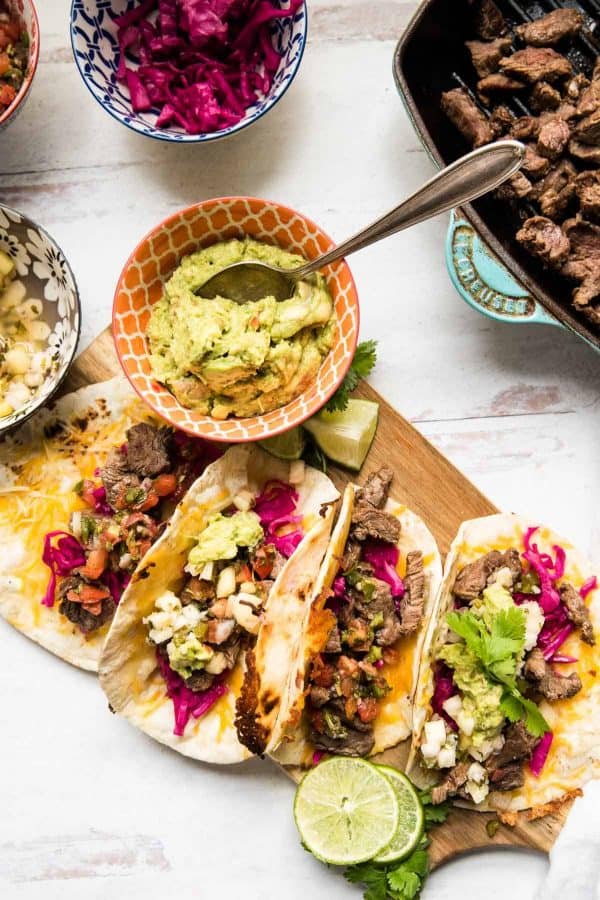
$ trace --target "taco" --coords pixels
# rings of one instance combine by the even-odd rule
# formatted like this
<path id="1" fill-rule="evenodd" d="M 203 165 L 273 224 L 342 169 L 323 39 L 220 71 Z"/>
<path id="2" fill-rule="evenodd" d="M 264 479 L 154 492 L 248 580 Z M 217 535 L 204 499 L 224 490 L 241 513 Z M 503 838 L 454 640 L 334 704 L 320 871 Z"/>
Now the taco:
<path id="1" fill-rule="evenodd" d="M 119 377 L 66 395 L 45 409 L 0 443 L 0 539 L 4 548 L 0 562 L 0 612 L 10 624 L 58 656 L 83 669 L 97 670 L 102 645 L 121 595 L 133 571 L 151 544 L 157 539 L 179 498 L 219 451 L 206 442 L 187 438 L 160 424 L 132 392 L 124 378 Z"/>
<path id="2" fill-rule="evenodd" d="M 213 763 L 236 763 L 251 755 L 238 740 L 234 721 L 236 700 L 243 682 L 246 656 L 261 629 L 271 603 L 279 604 L 291 581 L 299 595 L 310 595 L 328 545 L 337 491 L 327 476 L 300 461 L 289 464 L 276 460 L 254 445 L 232 447 L 200 477 L 177 508 L 171 522 L 132 577 L 110 629 L 100 665 L 100 681 L 113 709 L 151 736 L 186 755 Z"/>
<path id="3" fill-rule="evenodd" d="M 256 752 L 267 752 L 283 764 L 307 766 L 321 758 L 324 753 L 352 756 L 372 756 L 410 737 L 412 725 L 411 705 L 421 648 L 441 578 L 441 563 L 435 540 L 422 521 L 404 505 L 388 498 L 392 472 L 384 467 L 370 475 L 362 489 L 348 484 L 320 575 L 305 610 L 300 648 L 288 668 L 288 689 L 275 720 L 271 712 L 271 687 L 285 667 L 285 644 L 279 622 L 285 618 L 285 597 L 281 595 L 268 606 L 262 631 L 253 654 L 238 707 L 241 738 Z"/>
<path id="4" fill-rule="evenodd" d="M 431 786 L 434 804 L 450 798 L 481 811 L 496 810 L 508 820 L 521 810 L 529 810 L 529 818 L 544 814 L 564 802 L 589 779 L 600 774 L 600 683 L 596 675 L 600 668 L 600 591 L 587 563 L 570 543 L 544 527 L 532 527 L 528 520 L 514 515 L 500 514 L 463 523 L 448 555 L 435 621 L 428 636 L 415 701 L 415 730 L 409 765 L 410 776 L 422 786 Z"/>

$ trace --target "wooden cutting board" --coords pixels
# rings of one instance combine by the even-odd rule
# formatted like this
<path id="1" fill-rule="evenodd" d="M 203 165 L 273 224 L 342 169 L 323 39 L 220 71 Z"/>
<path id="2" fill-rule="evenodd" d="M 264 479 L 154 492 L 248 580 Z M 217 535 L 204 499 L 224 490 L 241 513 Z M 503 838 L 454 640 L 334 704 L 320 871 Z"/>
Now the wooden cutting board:
<path id="1" fill-rule="evenodd" d="M 365 471 L 370 471 L 385 463 L 394 469 L 394 494 L 421 516 L 432 530 L 444 558 L 459 526 L 463 520 L 497 512 L 497 508 L 370 386 L 363 382 L 357 392 L 358 396 L 380 403 L 380 419 L 376 436 L 365 464 Z M 430 851 L 432 866 L 437 866 L 461 853 L 478 849 L 502 846 L 522 847 L 548 852 L 553 845 L 567 817 L 571 804 L 564 805 L 558 814 L 531 821 L 524 818 L 514 827 L 500 825 L 494 837 L 489 838 L 485 824 L 496 817 L 463 810 L 454 810 L 446 822 L 433 830 Z M 109 327 L 76 359 L 61 392 L 74 390 L 87 384 L 107 379 L 121 372 Z M 385 761 L 401 766 L 406 747 L 384 753 Z M 331 475 L 339 488 L 354 476 L 341 469 L 332 468 Z"/>

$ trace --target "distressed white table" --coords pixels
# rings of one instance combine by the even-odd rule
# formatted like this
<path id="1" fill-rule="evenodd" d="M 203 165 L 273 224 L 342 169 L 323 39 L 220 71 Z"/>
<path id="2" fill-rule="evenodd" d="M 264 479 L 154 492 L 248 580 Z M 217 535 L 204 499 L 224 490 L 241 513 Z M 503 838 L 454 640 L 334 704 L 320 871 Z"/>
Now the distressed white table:
<path id="1" fill-rule="evenodd" d="M 74 66 L 68 36 L 69 0 L 38 0 L 42 32 L 41 61 L 29 104 L 21 117 L 0 138 L 0 199 L 30 214 L 54 235 L 70 259 L 80 286 L 84 314 L 83 347 L 108 323 L 114 285 L 125 258 L 140 236 L 167 214 L 199 199 L 228 194 L 248 194 L 277 199 L 304 211 L 339 240 L 391 206 L 432 174 L 432 167 L 408 121 L 394 87 L 391 71 L 392 50 L 414 7 L 412 0 L 311 0 L 309 45 L 297 79 L 285 99 L 260 123 L 231 141 L 201 148 L 163 145 L 133 134 L 106 115 L 89 96 Z M 78 900 L 239 897 L 329 900 L 361 896 L 334 871 L 327 871 L 300 848 L 291 815 L 292 787 L 268 762 L 255 761 L 233 770 L 198 766 L 153 742 L 108 713 L 95 679 L 62 663 L 0 623 L 3 677 L 0 681 L 0 897 Z M 362 302 L 362 338 L 378 337 L 381 357 L 372 383 L 502 508 L 524 510 L 564 531 L 598 560 L 600 539 L 599 392 L 600 357 L 573 337 L 549 327 L 504 326 L 485 319 L 461 302 L 449 283 L 442 258 L 446 219 L 436 220 L 363 252 L 351 260 Z M 433 875 L 424 894 L 428 900 L 457 897 L 467 883 L 472 896 L 529 900 L 542 880 L 548 863 L 536 855 L 496 852 L 458 861 Z"/>

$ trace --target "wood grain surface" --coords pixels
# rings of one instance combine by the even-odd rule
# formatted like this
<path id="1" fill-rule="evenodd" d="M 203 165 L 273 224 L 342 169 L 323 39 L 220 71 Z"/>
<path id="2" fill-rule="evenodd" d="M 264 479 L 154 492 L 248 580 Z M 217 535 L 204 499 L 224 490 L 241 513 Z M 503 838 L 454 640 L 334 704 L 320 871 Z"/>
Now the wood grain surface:
<path id="1" fill-rule="evenodd" d="M 374 441 L 364 466 L 365 473 L 383 464 L 390 465 L 394 471 L 394 494 L 424 518 L 433 533 L 444 557 L 462 520 L 497 512 L 496 507 L 465 477 L 368 384 L 362 383 L 356 393 L 363 398 L 377 401 L 380 405 L 380 421 Z M 500 824 L 493 838 L 488 835 L 485 825 L 496 816 L 455 809 L 446 822 L 432 831 L 430 853 L 431 863 L 434 868 L 462 853 L 498 846 L 514 846 L 548 852 L 553 845 L 567 816 L 571 804 L 565 804 L 559 814 L 528 822 L 524 816 L 513 828 Z M 110 329 L 106 328 L 77 359 L 61 391 L 74 390 L 87 384 L 107 379 L 120 372 Z M 381 759 L 402 769 L 408 748 L 405 744 L 381 754 Z M 339 487 L 354 476 L 342 469 L 332 468 L 331 475 Z M 285 773 L 297 780 L 297 772 Z"/>

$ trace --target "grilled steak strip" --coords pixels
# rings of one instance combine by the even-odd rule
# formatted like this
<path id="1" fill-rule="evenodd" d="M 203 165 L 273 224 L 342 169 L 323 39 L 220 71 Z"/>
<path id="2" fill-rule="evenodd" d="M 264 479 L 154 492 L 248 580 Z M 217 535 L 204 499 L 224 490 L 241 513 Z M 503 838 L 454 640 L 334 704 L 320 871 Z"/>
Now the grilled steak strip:
<path id="1" fill-rule="evenodd" d="M 583 599 L 571 584 L 566 583 L 560 586 L 559 591 L 562 600 L 567 610 L 567 614 L 569 619 L 576 627 L 580 629 L 582 640 L 589 645 L 595 645 L 595 637 L 589 610 Z"/>
<path id="2" fill-rule="evenodd" d="M 551 666 L 544 658 L 542 651 L 536 647 L 530 653 L 525 664 L 524 673 L 526 679 L 533 683 L 537 692 L 550 701 L 565 699 L 572 697 L 580 691 L 582 686 L 581 680 L 576 672 L 566 676 L 562 676 L 556 673 Z"/>

